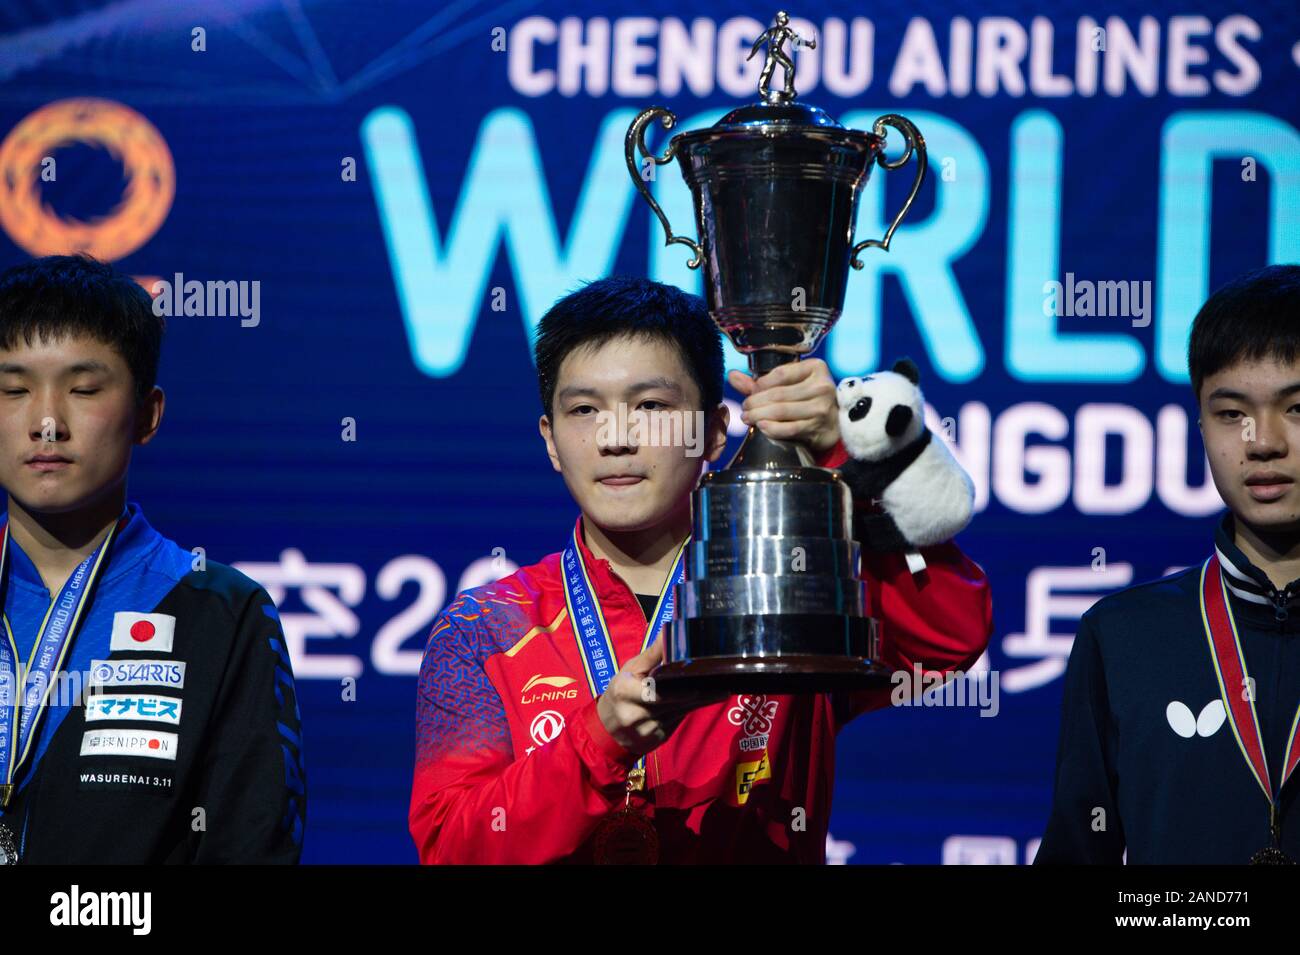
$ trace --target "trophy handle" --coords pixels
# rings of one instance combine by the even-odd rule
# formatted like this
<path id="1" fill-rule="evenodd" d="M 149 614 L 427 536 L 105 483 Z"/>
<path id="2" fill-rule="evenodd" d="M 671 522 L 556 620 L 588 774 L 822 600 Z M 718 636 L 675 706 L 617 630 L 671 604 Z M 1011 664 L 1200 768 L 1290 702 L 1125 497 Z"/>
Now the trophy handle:
<path id="1" fill-rule="evenodd" d="M 873 133 L 878 136 L 885 136 L 885 126 L 892 126 L 903 133 L 907 148 L 899 158 L 891 162 L 884 158 L 883 148 L 877 156 L 877 162 L 887 170 L 897 169 L 906 164 L 915 151 L 917 162 L 917 169 L 911 189 L 905 203 L 892 221 L 882 240 L 869 239 L 857 244 L 851 251 L 851 265 L 856 271 L 865 267 L 858 257 L 859 252 L 869 247 L 878 247 L 887 252 L 894 231 L 909 211 L 918 193 L 927 171 L 928 163 L 924 139 L 911 121 L 898 114 L 887 114 L 878 118 L 873 125 Z"/>
<path id="2" fill-rule="evenodd" d="M 640 174 L 634 154 L 639 147 L 641 155 L 657 165 L 663 165 L 671 161 L 676 149 L 671 143 L 662 157 L 656 156 L 649 151 L 644 141 L 646 127 L 656 118 L 660 118 L 665 129 L 671 129 L 676 121 L 675 115 L 668 109 L 661 107 L 650 107 L 639 114 L 628 129 L 625 139 L 625 156 L 628 169 L 637 190 L 649 205 L 661 224 L 666 235 L 666 245 L 677 243 L 686 245 L 694 252 L 694 256 L 687 264 L 690 269 L 696 269 L 702 262 L 702 249 L 696 242 L 683 236 L 675 236 L 667 218 L 651 193 L 647 184 Z"/>

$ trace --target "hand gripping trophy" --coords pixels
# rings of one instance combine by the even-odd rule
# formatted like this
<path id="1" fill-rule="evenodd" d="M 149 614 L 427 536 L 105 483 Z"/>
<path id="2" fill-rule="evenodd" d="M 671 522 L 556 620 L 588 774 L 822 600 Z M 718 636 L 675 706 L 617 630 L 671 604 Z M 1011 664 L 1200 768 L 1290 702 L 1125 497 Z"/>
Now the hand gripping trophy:
<path id="1" fill-rule="evenodd" d="M 646 148 L 645 129 L 657 119 L 669 130 L 677 119 L 666 107 L 652 106 L 636 116 L 625 138 L 625 157 L 633 183 L 663 227 L 666 244 L 683 244 L 693 251 L 690 269 L 704 265 L 705 293 L 711 317 L 748 361 L 755 377 L 813 351 L 841 314 L 850 267 L 862 269 L 858 254 L 872 245 L 887 251 L 891 237 L 919 191 L 927 169 L 924 139 L 909 120 L 891 113 L 875 120 L 872 132 L 847 129 L 818 107 L 795 102 L 794 65 L 782 48 L 787 41 L 802 43 L 783 10 L 755 43 L 750 58 L 764 42 L 768 51 L 759 86 L 762 100 L 731 111 L 713 127 L 675 134 L 661 157 Z M 859 579 L 860 546 L 852 537 L 852 493 L 838 471 L 815 467 L 807 449 L 752 428 L 727 468 L 706 473 L 692 497 L 692 530 L 684 579 L 674 591 L 674 617 L 666 632 L 666 663 L 656 671 L 656 684 L 669 694 L 674 683 L 691 689 L 772 693 L 811 692 L 876 685 L 888 680 L 888 670 L 879 662 L 875 621 L 868 615 L 864 580 Z M 908 198 L 881 238 L 853 243 L 857 197 L 874 164 L 897 170 L 915 156 L 916 170 Z M 698 241 L 674 234 L 639 167 L 637 153 L 647 162 L 662 166 L 676 158 L 693 197 Z M 895 161 L 884 157 L 886 126 L 901 132 L 906 148 Z M 777 63 L 785 69 L 785 88 L 775 93 L 768 86 Z"/>

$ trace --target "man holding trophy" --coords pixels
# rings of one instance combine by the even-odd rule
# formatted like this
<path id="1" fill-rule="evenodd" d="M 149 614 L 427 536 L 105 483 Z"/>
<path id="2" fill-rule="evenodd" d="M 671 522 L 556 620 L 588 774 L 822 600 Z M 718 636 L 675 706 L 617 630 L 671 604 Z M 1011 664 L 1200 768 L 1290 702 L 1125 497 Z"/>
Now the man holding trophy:
<path id="1" fill-rule="evenodd" d="M 825 862 L 837 731 L 858 714 L 890 703 L 890 670 L 947 671 L 969 667 L 982 655 L 991 631 L 991 602 L 985 574 L 950 539 L 961 524 L 927 536 L 905 533 L 896 547 L 870 547 L 862 518 L 883 511 L 877 492 L 854 494 L 839 470 L 860 443 L 843 432 L 869 415 L 872 397 L 855 391 L 848 407 L 823 361 L 807 359 L 840 315 L 849 268 L 864 248 L 887 245 L 926 175 L 924 140 L 902 116 L 882 116 L 871 133 L 845 129 L 818 108 L 794 102 L 793 71 L 780 47 L 792 35 L 783 12 L 768 39 L 760 102 L 735 110 L 709 129 L 675 135 L 663 157 L 646 151 L 644 129 L 657 118 L 670 128 L 676 117 L 658 106 L 638 115 L 627 135 L 628 171 L 672 242 L 687 245 L 705 268 L 706 300 L 649 280 L 616 277 L 589 284 L 557 301 L 540 322 L 535 348 L 546 450 L 581 512 L 561 550 L 496 582 L 463 592 L 437 617 L 426 649 L 419 684 L 416 768 L 408 822 L 422 863 L 608 863 Z M 897 460 L 857 464 L 858 473 L 900 472 L 945 451 L 924 429 L 914 367 L 902 362 L 878 381 L 913 389 L 914 405 L 884 408 L 880 436 L 909 443 Z M 912 193 L 882 239 L 852 244 L 857 193 L 874 163 L 896 170 L 915 157 Z M 700 242 L 673 234 L 636 161 L 635 150 L 657 166 L 677 157 L 694 196 Z M 726 469 L 701 472 L 724 451 L 729 413 L 722 401 L 724 360 L 719 328 L 749 360 L 751 376 L 732 371 L 750 433 Z M 698 442 L 656 441 L 608 429 L 609 420 L 658 416 L 699 420 Z M 883 159 L 886 125 L 902 132 L 908 148 L 897 161 Z M 767 88 L 774 62 L 786 71 L 783 90 Z"/>

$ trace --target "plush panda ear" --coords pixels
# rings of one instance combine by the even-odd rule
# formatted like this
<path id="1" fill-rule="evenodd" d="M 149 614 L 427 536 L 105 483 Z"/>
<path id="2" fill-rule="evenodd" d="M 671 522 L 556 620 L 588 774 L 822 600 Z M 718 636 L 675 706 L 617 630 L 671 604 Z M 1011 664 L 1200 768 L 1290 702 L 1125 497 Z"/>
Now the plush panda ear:
<path id="1" fill-rule="evenodd" d="M 916 364 L 909 358 L 905 358 L 898 359 L 891 370 L 901 375 L 911 381 L 914 385 L 919 384 L 919 370 Z"/>

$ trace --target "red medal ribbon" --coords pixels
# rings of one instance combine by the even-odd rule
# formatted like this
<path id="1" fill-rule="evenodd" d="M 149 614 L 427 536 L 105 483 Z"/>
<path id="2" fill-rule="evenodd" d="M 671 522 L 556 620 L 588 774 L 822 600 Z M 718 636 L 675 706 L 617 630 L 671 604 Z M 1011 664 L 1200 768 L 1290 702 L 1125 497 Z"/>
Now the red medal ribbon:
<path id="1" fill-rule="evenodd" d="M 1275 806 L 1276 800 L 1273 792 L 1252 692 L 1246 693 L 1248 674 L 1245 660 L 1229 602 L 1220 562 L 1215 553 L 1202 566 L 1201 583 L 1201 613 L 1212 659 L 1230 724 L 1239 747 L 1258 784 L 1271 804 Z M 1289 731 L 1286 762 L 1279 783 L 1278 792 L 1285 785 L 1300 759 L 1300 741 L 1297 737 L 1297 727 L 1300 723 L 1300 706 Z"/>

